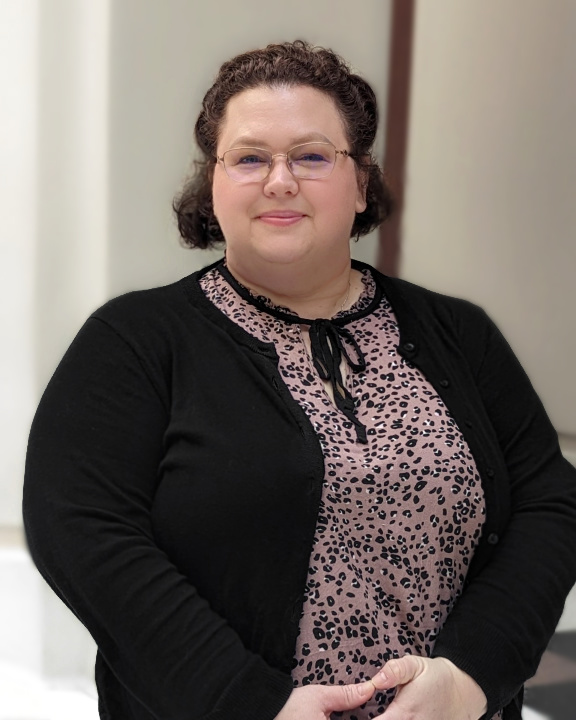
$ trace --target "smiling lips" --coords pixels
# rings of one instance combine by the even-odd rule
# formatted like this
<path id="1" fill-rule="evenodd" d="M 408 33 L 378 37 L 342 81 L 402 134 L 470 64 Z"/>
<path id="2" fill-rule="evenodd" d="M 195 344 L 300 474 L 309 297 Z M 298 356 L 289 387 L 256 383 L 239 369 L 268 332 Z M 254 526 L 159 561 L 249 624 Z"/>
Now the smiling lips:
<path id="1" fill-rule="evenodd" d="M 273 210 L 261 214 L 257 216 L 257 219 L 268 224 L 278 226 L 287 226 L 295 224 L 305 217 L 305 215 L 298 212 L 286 210 Z"/>

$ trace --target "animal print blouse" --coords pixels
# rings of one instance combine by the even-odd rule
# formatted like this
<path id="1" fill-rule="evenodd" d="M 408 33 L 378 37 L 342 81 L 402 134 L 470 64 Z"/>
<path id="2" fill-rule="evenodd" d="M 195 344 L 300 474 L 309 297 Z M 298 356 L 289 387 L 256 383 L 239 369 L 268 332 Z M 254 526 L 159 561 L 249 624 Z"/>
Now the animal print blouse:
<path id="1" fill-rule="evenodd" d="M 369 678 L 389 659 L 409 653 L 429 657 L 436 638 L 460 593 L 484 521 L 485 503 L 479 476 L 468 446 L 445 405 L 421 372 L 398 354 L 399 330 L 391 307 L 384 297 L 371 313 L 346 325 L 364 353 L 367 369 L 358 373 L 347 372 L 347 386 L 354 397 L 357 418 L 366 426 L 368 444 L 358 443 L 352 424 L 337 408 L 310 360 L 307 326 L 287 323 L 255 307 L 250 301 L 241 297 L 215 267 L 199 280 L 205 294 L 223 313 L 257 339 L 274 344 L 279 356 L 279 370 L 291 393 L 313 425 L 323 451 L 325 475 L 292 673 L 294 685 L 354 683 Z M 366 720 L 382 714 L 395 695 L 393 690 L 377 694 L 361 709 L 332 715 L 350 720 Z M 363 270 L 364 291 L 353 307 L 338 314 L 339 318 L 370 306 L 375 294 L 375 283 L 369 271 Z"/>

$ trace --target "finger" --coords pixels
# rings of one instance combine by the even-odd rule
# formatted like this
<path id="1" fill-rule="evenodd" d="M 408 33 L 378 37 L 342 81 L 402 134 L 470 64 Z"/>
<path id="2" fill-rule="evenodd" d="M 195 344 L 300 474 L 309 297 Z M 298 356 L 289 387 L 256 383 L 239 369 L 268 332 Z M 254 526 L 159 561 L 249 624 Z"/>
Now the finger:
<path id="1" fill-rule="evenodd" d="M 324 686 L 324 690 L 323 694 L 325 702 L 325 710 L 331 712 L 355 709 L 369 700 L 372 696 L 375 690 L 374 684 L 370 681 L 360 683 L 337 686 Z"/>
<path id="2" fill-rule="evenodd" d="M 389 689 L 399 685 L 403 685 L 413 680 L 421 674 L 425 668 L 422 658 L 411 655 L 407 655 L 402 658 L 390 660 L 383 667 L 372 679 L 374 686 L 379 690 Z"/>

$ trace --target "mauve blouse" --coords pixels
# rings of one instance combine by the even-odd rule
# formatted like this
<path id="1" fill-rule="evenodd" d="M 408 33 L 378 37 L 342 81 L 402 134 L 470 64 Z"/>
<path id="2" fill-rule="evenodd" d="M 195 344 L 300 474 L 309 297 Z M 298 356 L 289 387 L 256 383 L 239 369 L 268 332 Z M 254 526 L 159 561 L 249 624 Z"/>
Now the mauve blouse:
<path id="1" fill-rule="evenodd" d="M 368 269 L 363 271 L 364 290 L 355 304 L 337 315 L 342 318 L 374 305 L 369 313 L 346 324 L 367 359 L 365 371 L 345 371 L 347 386 L 354 398 L 356 415 L 367 428 L 368 444 L 359 443 L 352 423 L 339 411 L 311 362 L 307 326 L 282 321 L 240 296 L 215 267 L 199 280 L 204 293 L 223 313 L 260 341 L 274 343 L 279 357 L 279 369 L 286 384 L 311 421 L 323 450 L 325 475 L 292 673 L 294 685 L 353 683 L 369 678 L 389 659 L 409 653 L 430 657 L 437 635 L 459 595 L 484 522 L 485 508 L 482 486 L 472 454 L 449 411 L 421 372 L 397 352 L 399 334 L 393 310 L 385 298 L 375 303 L 375 283 Z M 332 715 L 350 720 L 366 720 L 382 714 L 394 697 L 395 690 L 375 694 L 371 701 L 357 710 Z"/>

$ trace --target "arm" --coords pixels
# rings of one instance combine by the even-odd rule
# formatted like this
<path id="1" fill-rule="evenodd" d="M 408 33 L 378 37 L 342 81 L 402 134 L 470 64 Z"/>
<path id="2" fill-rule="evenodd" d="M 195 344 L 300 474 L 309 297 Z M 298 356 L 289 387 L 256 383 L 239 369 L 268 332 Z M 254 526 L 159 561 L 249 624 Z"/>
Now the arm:
<path id="1" fill-rule="evenodd" d="M 155 717 L 164 720 L 231 717 L 269 720 L 279 712 L 292 690 L 291 679 L 245 649 L 235 632 L 216 614 L 155 544 L 150 513 L 163 451 L 162 443 L 169 413 L 167 393 L 153 383 L 132 348 L 101 320 L 90 319 L 74 341 L 48 386 L 33 423 L 28 449 L 24 496 L 25 527 L 32 556 L 47 581 L 92 633 L 106 661 L 123 686 Z"/>
<path id="2" fill-rule="evenodd" d="M 502 335 L 480 310 L 477 317 L 467 318 L 465 331 L 476 334 L 476 340 L 465 339 L 464 346 L 472 349 L 469 358 L 481 400 L 494 431 L 508 471 L 511 496 L 511 515 L 507 526 L 488 564 L 469 582 L 438 637 L 434 655 L 447 658 L 471 676 L 483 689 L 488 699 L 488 719 L 499 708 L 510 702 L 526 679 L 533 675 L 561 614 L 565 598 L 576 578 L 576 471 L 561 455 L 555 433 L 529 381 Z M 497 475 L 495 479 L 502 488 L 509 480 Z"/>

